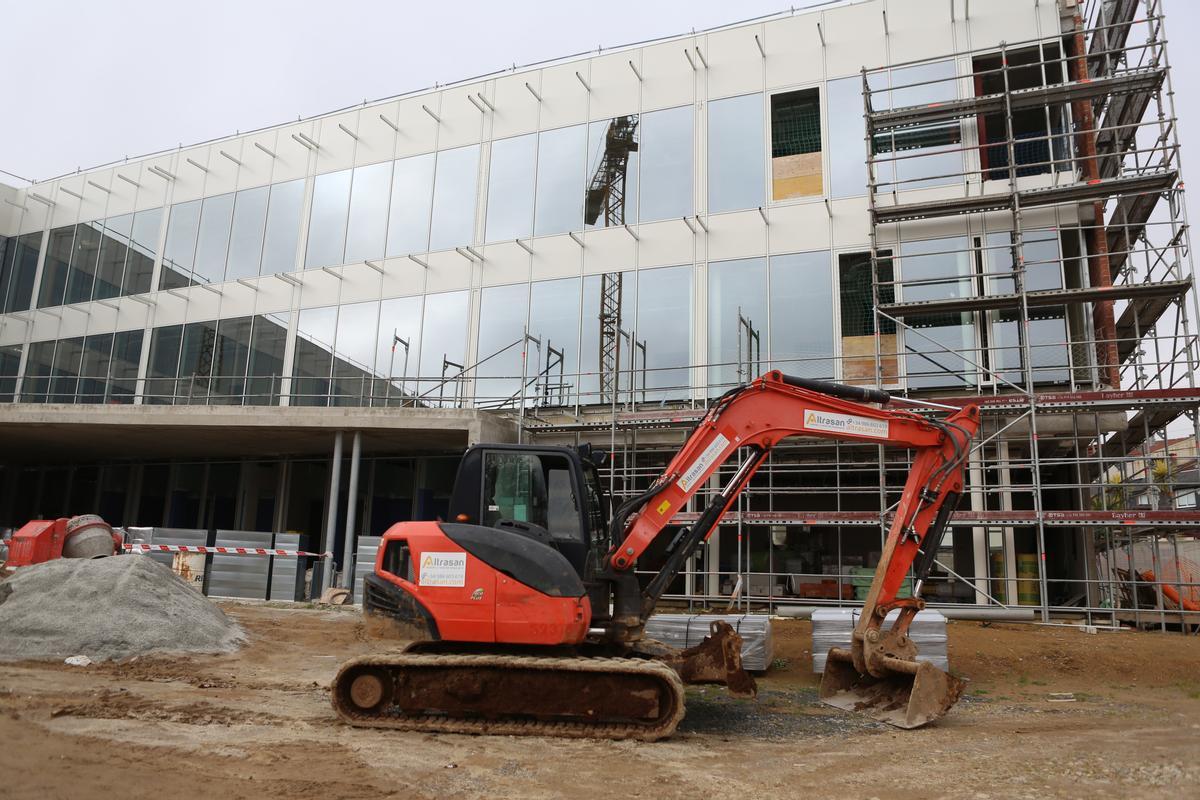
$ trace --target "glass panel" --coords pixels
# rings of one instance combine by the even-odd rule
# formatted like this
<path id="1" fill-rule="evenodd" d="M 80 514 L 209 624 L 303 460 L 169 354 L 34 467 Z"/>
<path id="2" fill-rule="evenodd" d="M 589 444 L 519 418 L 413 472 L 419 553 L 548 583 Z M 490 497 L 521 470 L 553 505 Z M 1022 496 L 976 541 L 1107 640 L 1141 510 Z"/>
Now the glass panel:
<path id="1" fill-rule="evenodd" d="M 752 380 L 762 371 L 767 333 L 767 266 L 764 258 L 753 258 L 709 263 L 709 287 L 708 350 L 710 394 L 718 395 L 727 387 Z"/>
<path id="2" fill-rule="evenodd" d="M 587 228 L 616 226 L 637 221 L 640 132 L 639 128 L 640 116 L 635 114 L 591 123 L 588 128 L 587 162 L 586 175 L 588 183 L 585 198 L 584 221 Z"/>
<path id="3" fill-rule="evenodd" d="M 577 277 L 559 280 L 534 282 L 531 287 L 529 331 L 540 343 L 529 343 L 529 375 L 537 379 L 528 393 L 537 405 L 564 406 L 574 402 L 578 384 L 579 354 L 578 350 L 581 282 Z"/>
<path id="4" fill-rule="evenodd" d="M 301 310 L 298 319 L 294 358 L 292 388 L 292 404 L 303 406 L 328 406 L 329 378 L 331 373 L 333 344 L 335 339 L 337 319 L 337 306 Z"/>
<path id="5" fill-rule="evenodd" d="M 1064 308 L 1060 306 L 1031 308 L 1027 329 L 1034 382 L 1066 382 L 1068 378 L 1069 351 L 1067 327 Z M 1053 231 L 1030 231 L 1024 233 L 1022 241 L 1025 264 L 1025 286 L 1028 291 L 1061 289 L 1064 285 L 1058 234 Z M 1023 360 L 1018 332 L 1020 314 L 1012 310 L 986 312 L 991 320 L 991 366 L 1005 380 L 1018 385 L 1024 385 Z M 989 293 L 1011 293 L 1017 289 L 1011 276 L 1013 270 L 1012 237 L 1009 232 L 991 233 L 986 238 L 987 287 Z"/>
<path id="6" fill-rule="evenodd" d="M 479 145 L 438 152 L 430 242 L 430 250 L 439 250 L 471 244 L 473 239 L 479 155 Z"/>
<path id="7" fill-rule="evenodd" d="M 71 225 L 50 230 L 46 259 L 44 263 L 42 280 L 39 292 L 38 307 L 49 307 L 63 304 L 66 292 L 71 254 L 75 231 L 75 225 Z"/>
<path id="8" fill-rule="evenodd" d="M 861 76 L 828 81 L 826 85 L 827 115 L 829 135 L 830 189 L 832 197 L 841 198 L 865 194 L 867 182 L 865 132 L 863 116 L 865 112 Z M 886 82 L 886 76 L 875 73 L 869 77 L 873 89 Z"/>
<path id="9" fill-rule="evenodd" d="M 254 321 L 251 348 L 248 358 L 246 397 L 246 405 L 273 405 L 279 396 L 288 323 L 287 317 L 281 315 L 255 316 Z"/>
<path id="10" fill-rule="evenodd" d="M 773 367 L 781 369 L 784 373 L 802 377 L 831 380 L 836 377 L 833 357 L 835 353 L 833 311 L 834 306 L 830 257 L 827 251 L 813 252 L 770 257 L 771 300 L 770 353 Z"/>
<path id="11" fill-rule="evenodd" d="M 259 266 L 262 253 L 270 188 L 265 186 L 237 192 L 235 201 L 227 265 L 225 276 L 226 280 L 254 277 L 259 274 Z"/>
<path id="12" fill-rule="evenodd" d="M 692 266 L 641 270 L 639 277 L 638 308 L 636 336 L 626 352 L 634 369 L 638 370 L 635 397 L 642 402 L 687 397 L 690 380 L 688 367 L 692 362 L 690 348 L 691 336 L 685 333 L 692 331 Z"/>
<path id="13" fill-rule="evenodd" d="M 708 166 L 708 206 L 711 213 L 755 208 L 763 205 L 764 194 L 763 167 L 763 97 L 760 93 L 713 101 L 708 104 L 709 147 Z"/>
<path id="14" fill-rule="evenodd" d="M 105 299 L 119 296 L 121 289 L 129 240 L 132 232 L 133 214 L 127 214 L 106 219 L 102 230 L 102 240 L 98 263 L 97 274 L 93 290 L 93 299 Z"/>
<path id="15" fill-rule="evenodd" d="M 317 176 L 315 180 L 308 234 L 305 268 L 321 267 L 342 264 L 343 260 L 347 218 L 352 178 L 352 169 Z"/>
<path id="16" fill-rule="evenodd" d="M 55 351 L 49 401 L 56 403 L 75 403 L 78 390 L 78 376 L 82 365 L 83 349 L 83 336 L 58 340 Z"/>
<path id="17" fill-rule="evenodd" d="M 973 386 L 978 382 L 971 362 L 976 362 L 975 349 L 974 314 L 968 312 L 911 317 L 906 321 L 915 330 L 906 332 L 904 337 L 905 367 L 909 388 Z M 902 284 L 901 299 L 905 301 L 971 297 L 974 293 L 973 253 L 965 236 L 902 243 L 900 248 Z M 959 354 L 966 354 L 970 361 Z"/>
<path id="18" fill-rule="evenodd" d="M 492 142 L 489 176 L 485 241 L 495 242 L 528 237 L 532 230 L 533 218 L 536 133 Z"/>
<path id="19" fill-rule="evenodd" d="M 772 199 L 779 200 L 809 196 L 820 196 L 823 190 L 821 120 L 819 90 L 814 88 L 771 95 Z"/>
<path id="20" fill-rule="evenodd" d="M 145 402 L 153 404 L 171 404 L 176 393 L 175 389 L 183 327 L 182 324 L 155 328 L 152 335 L 145 386 Z"/>
<path id="21" fill-rule="evenodd" d="M 430 216 L 432 206 L 435 153 L 394 161 L 391 199 L 389 211 L 387 251 L 387 257 L 423 252 L 428 249 Z"/>
<path id="22" fill-rule="evenodd" d="M 161 274 L 158 288 L 163 289 L 184 287 L 190 285 L 192 268 L 194 263 L 202 200 L 196 200 L 171 206 Z M 77 243 L 80 236 L 77 232 Z"/>
<path id="23" fill-rule="evenodd" d="M 235 195 L 229 193 L 204 199 L 202 208 L 195 262 L 193 272 L 193 281 L 201 283 L 212 283 L 221 282 L 224 278 Z"/>
<path id="24" fill-rule="evenodd" d="M 902 243 L 901 247 L 902 301 L 913 301 L 971 297 L 975 294 L 974 289 L 972 254 L 966 237 L 945 238 Z"/>
<path id="25" fill-rule="evenodd" d="M 0 402 L 13 402 L 15 393 L 16 384 L 22 349 L 22 344 L 0 346 Z"/>
<path id="26" fill-rule="evenodd" d="M 384 300 L 381 305 L 375 356 L 375 372 L 381 379 L 373 392 L 374 404 L 400 405 L 403 397 L 411 397 L 415 387 L 409 380 L 416 373 L 421 325 L 422 297 L 415 296 Z"/>
<path id="27" fill-rule="evenodd" d="M 693 171 L 693 107 L 689 106 L 642 114 L 641 151 L 641 182 L 640 221 L 645 222 L 692 215 Z"/>
<path id="28" fill-rule="evenodd" d="M 110 360 L 114 334 L 102 334 L 85 337 L 83 348 L 83 355 L 78 392 L 78 403 L 107 403 L 108 388 L 107 381 L 110 368 Z"/>
<path id="29" fill-rule="evenodd" d="M 50 377 L 53 371 L 54 353 L 56 342 L 52 341 L 38 342 L 29 344 L 29 350 L 22 387 L 21 398 L 23 402 L 47 403 L 50 387 Z"/>
<path id="30" fill-rule="evenodd" d="M 212 371 L 212 403 L 217 404 L 241 405 L 245 386 L 244 377 L 246 373 L 251 337 L 252 317 L 237 318 L 220 320 L 217 326 Z"/>
<path id="31" fill-rule="evenodd" d="M 376 344 L 379 302 L 371 301 L 342 306 L 338 315 L 333 366 L 334 388 L 333 405 L 364 406 L 371 405 Z"/>
<path id="32" fill-rule="evenodd" d="M 532 523 L 546 528 L 547 489 L 539 457 L 533 454 L 491 451 L 484 453 L 483 515 L 481 524 L 490 528 L 503 520 L 507 520 Z"/>
<path id="33" fill-rule="evenodd" d="M 875 359 L 876 348 L 874 303 L 872 295 L 872 273 L 870 252 L 842 253 L 838 256 L 839 272 L 839 294 L 841 321 L 842 381 L 875 386 L 877 374 Z M 897 336 L 895 324 L 889 320 L 881 320 L 878 346 L 881 356 L 880 366 L 883 384 L 892 385 L 898 378 Z M 880 251 L 879 266 L 879 303 L 894 303 L 893 269 L 890 251 Z"/>
<path id="34" fill-rule="evenodd" d="M 148 292 L 151 288 L 152 274 L 159 241 L 163 208 L 138 211 L 134 216 L 131 239 L 122 287 L 122 294 L 127 295 Z"/>
<path id="35" fill-rule="evenodd" d="M 295 271 L 305 184 L 303 178 L 271 186 L 260 275 L 268 275 Z"/>
<path id="36" fill-rule="evenodd" d="M 205 404 L 211 392 L 212 386 L 211 379 L 215 346 L 217 321 L 190 323 L 184 326 L 179 365 L 179 379 L 175 404 Z"/>
<path id="37" fill-rule="evenodd" d="M 39 258 L 43 235 L 42 231 L 24 234 L 16 238 L 14 258 L 11 268 L 7 300 L 4 307 L 7 313 L 27 310 L 31 307 L 35 285 L 37 263 Z"/>
<path id="38" fill-rule="evenodd" d="M 132 403 L 136 390 L 137 376 L 144 333 L 141 329 L 115 333 L 109 371 L 109 384 L 108 403 Z"/>
<path id="39" fill-rule="evenodd" d="M 380 258 L 384 256 L 388 221 L 388 204 L 392 173 L 392 162 L 387 162 L 354 169 L 344 263 L 353 263 L 368 259 Z"/>
<path id="40" fill-rule="evenodd" d="M 522 392 L 522 375 L 529 373 L 522 356 L 527 349 L 523 346 L 528 307 L 529 284 L 522 284 L 488 287 L 482 290 L 480 303 L 475 394 L 476 404 L 480 406 L 505 407 L 516 403 Z"/>
<path id="41" fill-rule="evenodd" d="M 589 276 L 583 279 L 580 383 L 581 403 L 601 403 L 624 402 L 628 399 L 630 368 L 626 354 L 628 347 L 626 341 L 631 334 L 635 321 L 637 286 L 637 272 L 628 271 Z"/>
<path id="42" fill-rule="evenodd" d="M 538 140 L 536 215 L 534 231 L 536 235 L 546 235 L 583 230 L 583 189 L 587 136 L 587 126 L 579 125 L 540 133 Z"/>
<path id="43" fill-rule="evenodd" d="M 66 303 L 86 302 L 91 299 L 101 241 L 100 223 L 89 222 L 77 225 L 72 252 L 70 271 L 67 284 Z"/>
<path id="44" fill-rule="evenodd" d="M 462 393 L 463 387 L 460 375 L 465 368 L 469 292 L 464 291 L 433 294 L 426 297 L 421 339 L 420 372 L 419 393 L 428 404 L 453 405 Z"/>
<path id="45" fill-rule="evenodd" d="M 878 135 L 873 144 L 876 153 L 895 154 L 881 159 L 881 164 L 891 164 L 896 177 L 895 188 L 902 190 L 962 182 L 961 130 L 959 121 L 932 125 L 915 126 Z M 876 106 L 904 107 L 955 99 L 957 95 L 955 82 L 956 70 L 953 60 L 892 69 L 891 85 L 898 88 L 872 97 Z M 881 185 L 880 191 L 892 191 L 892 185 Z"/>
<path id="46" fill-rule="evenodd" d="M 7 296 L 8 288 L 12 266 L 11 261 L 15 244 L 9 237 L 0 236 L 0 311 L 2 311 L 4 302 Z"/>

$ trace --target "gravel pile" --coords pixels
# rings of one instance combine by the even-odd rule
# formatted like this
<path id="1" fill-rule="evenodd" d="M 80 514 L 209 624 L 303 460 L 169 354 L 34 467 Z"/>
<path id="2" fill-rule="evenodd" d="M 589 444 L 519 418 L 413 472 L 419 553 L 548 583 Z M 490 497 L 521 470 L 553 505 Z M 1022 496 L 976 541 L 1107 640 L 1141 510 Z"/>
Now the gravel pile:
<path id="1" fill-rule="evenodd" d="M 21 569 L 0 584 L 0 660 L 47 659 L 84 655 L 98 661 L 162 652 L 229 652 L 245 639 L 240 628 L 204 596 L 178 578 L 169 568 L 141 555 L 126 555 L 92 560 L 61 559 Z"/>

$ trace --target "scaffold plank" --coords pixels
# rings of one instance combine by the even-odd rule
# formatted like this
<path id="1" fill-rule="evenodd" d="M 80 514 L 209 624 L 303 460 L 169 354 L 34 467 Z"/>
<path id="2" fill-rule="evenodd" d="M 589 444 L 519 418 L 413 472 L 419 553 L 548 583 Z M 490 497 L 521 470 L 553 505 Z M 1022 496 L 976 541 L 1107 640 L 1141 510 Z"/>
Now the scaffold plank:
<path id="1" fill-rule="evenodd" d="M 1170 189 L 1175 184 L 1178 174 L 1177 170 L 1159 170 L 1149 172 L 1083 182 L 1075 182 L 1054 187 L 1024 190 L 1016 193 L 1022 208 L 1029 208 L 1102 199 L 1120 195 L 1144 192 L 1161 192 Z M 1013 195 L 996 193 L 945 198 L 929 201 L 878 206 L 872 209 L 875 225 L 936 217 L 1011 209 Z"/>
<path id="2" fill-rule="evenodd" d="M 1012 111 L 1016 111 L 1081 100 L 1137 93 L 1148 96 L 1160 87 L 1166 71 L 1160 68 L 1144 68 L 1120 72 L 1112 75 L 1009 91 L 1009 100 Z M 877 134 L 894 129 L 939 123 L 981 115 L 1003 113 L 1006 106 L 1004 92 L 877 111 L 868 114 L 868 123 L 873 133 Z"/>
<path id="3" fill-rule="evenodd" d="M 1025 301 L 1029 307 L 1055 306 L 1079 302 L 1093 302 L 1122 299 L 1141 301 L 1161 299 L 1166 302 L 1182 296 L 1190 287 L 1190 281 L 1166 281 L 1157 283 L 1119 284 L 1107 286 L 1031 291 L 1025 293 Z M 1017 308 L 1021 306 L 1023 296 L 1019 293 L 1005 293 L 961 298 L 951 298 L 882 304 L 878 306 L 880 311 L 893 316 L 910 316 L 924 314 L 950 313 Z"/>

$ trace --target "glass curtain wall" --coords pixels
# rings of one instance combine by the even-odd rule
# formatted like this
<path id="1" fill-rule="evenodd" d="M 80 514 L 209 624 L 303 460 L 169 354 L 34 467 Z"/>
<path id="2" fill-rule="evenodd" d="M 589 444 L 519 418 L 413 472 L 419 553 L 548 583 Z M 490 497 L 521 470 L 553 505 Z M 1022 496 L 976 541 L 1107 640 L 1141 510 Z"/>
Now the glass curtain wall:
<path id="1" fill-rule="evenodd" d="M 402 405 L 411 402 L 415 391 L 419 355 L 423 299 L 420 295 L 383 300 L 380 305 L 378 333 L 375 354 L 376 374 L 382 378 L 374 392 L 374 403 L 386 405 Z"/>
<path id="2" fill-rule="evenodd" d="M 132 402 L 136 389 L 136 379 L 144 332 L 136 330 L 32 343 L 21 396 L 21 402 L 83 404 L 123 404 Z M 19 360 L 19 348 L 11 348 L 6 355 L 0 348 L 0 376 L 14 353 Z"/>
<path id="3" fill-rule="evenodd" d="M 764 204 L 763 97 L 760 93 L 711 101 L 708 105 L 708 207 L 710 214 L 759 207 Z"/>
<path id="4" fill-rule="evenodd" d="M 481 291 L 478 332 L 477 361 L 473 372 L 475 404 L 482 406 L 499 408 L 511 407 L 532 392 L 530 371 L 536 373 L 536 367 L 527 362 L 538 358 L 538 348 L 534 343 L 525 341 L 526 326 L 529 306 L 529 283 L 487 287 Z"/>
<path id="5" fill-rule="evenodd" d="M 21 235 L 10 240 L 0 255 L 0 309 L 5 313 L 10 313 L 29 310 L 33 301 L 34 285 L 36 270 L 43 238 L 43 232 L 40 231 Z"/>
<path id="6" fill-rule="evenodd" d="M 577 125 L 555 130 L 541 132 L 538 136 L 538 154 L 534 234 L 540 236 L 583 230 L 584 174 L 586 164 L 587 125 Z"/>
<path id="7" fill-rule="evenodd" d="M 537 147 L 537 134 L 523 136 L 495 141 L 492 145 L 488 189 L 487 212 L 485 224 L 485 242 L 496 242 L 528 237 L 532 232 L 534 212 L 535 163 Z"/>
<path id="8" fill-rule="evenodd" d="M 641 402 L 687 398 L 691 383 L 690 374 L 693 313 L 692 265 L 644 270 L 639 273 L 637 300 L 637 327 L 626 351 L 635 377 L 634 396 Z"/>
<path id="9" fill-rule="evenodd" d="M 640 167 L 640 195 L 639 222 L 646 222 L 690 216 L 693 212 L 693 106 L 687 106 L 641 114 Z"/>
<path id="10" fill-rule="evenodd" d="M 751 380 L 760 373 L 767 351 L 768 321 L 767 262 L 763 257 L 710 263 L 708 267 L 708 354 L 710 395 L 719 395 L 727 388 Z"/>
<path id="11" fill-rule="evenodd" d="M 416 385 L 419 398 L 422 402 L 432 405 L 457 405 L 466 395 L 466 375 L 467 335 L 471 292 L 465 290 L 426 295 L 421 338 L 419 378 Z"/>
<path id="12" fill-rule="evenodd" d="M 581 282 L 580 278 L 567 278 L 559 280 L 532 282 L 530 289 L 529 334 L 537 340 L 537 345 L 530 344 L 529 376 L 535 380 L 528 395 L 535 405 L 564 406 L 574 404 L 578 394 L 579 357 Z"/>
<path id="13" fill-rule="evenodd" d="M 836 379 L 834 312 L 835 305 L 830 256 L 827 251 L 770 256 L 769 260 L 770 278 L 770 332 L 769 349 L 772 367 L 781 369 L 784 373 L 801 377 L 829 380 Z"/>
<path id="14" fill-rule="evenodd" d="M 638 218 L 639 173 L 642 132 L 640 115 L 634 114 L 589 123 L 588 130 L 584 223 L 587 228 L 611 227 L 635 222 Z"/>

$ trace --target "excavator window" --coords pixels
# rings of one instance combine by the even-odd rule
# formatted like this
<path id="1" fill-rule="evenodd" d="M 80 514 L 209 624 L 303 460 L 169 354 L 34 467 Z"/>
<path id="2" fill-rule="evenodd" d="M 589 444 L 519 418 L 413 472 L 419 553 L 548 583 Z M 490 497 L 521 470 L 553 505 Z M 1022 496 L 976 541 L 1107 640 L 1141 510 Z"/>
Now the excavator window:
<path id="1" fill-rule="evenodd" d="M 535 524 L 547 529 L 554 540 L 581 541 L 581 520 L 571 474 L 571 465 L 566 457 L 557 455 L 498 451 L 490 451 L 485 454 L 484 464 L 483 525 L 492 526 L 504 519 Z"/>
<path id="2" fill-rule="evenodd" d="M 384 555 L 383 564 L 384 571 L 395 576 L 411 582 L 415 582 L 412 560 L 410 556 L 410 550 L 406 540 L 393 540 L 387 542 Z"/>

